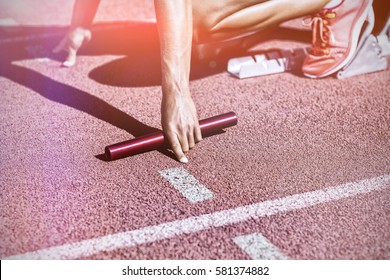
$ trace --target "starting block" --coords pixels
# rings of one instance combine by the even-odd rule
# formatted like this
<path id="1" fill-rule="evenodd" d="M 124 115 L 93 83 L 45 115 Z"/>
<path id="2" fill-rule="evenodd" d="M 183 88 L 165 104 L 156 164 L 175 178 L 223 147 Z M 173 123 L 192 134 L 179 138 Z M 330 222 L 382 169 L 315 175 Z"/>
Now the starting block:
<path id="1" fill-rule="evenodd" d="M 386 70 L 389 65 L 385 56 L 390 55 L 390 17 L 387 21 L 383 29 L 377 37 L 372 34 L 374 22 L 374 16 L 372 8 L 369 14 L 367 24 L 361 36 L 360 41 L 354 56 L 349 63 L 340 70 L 337 74 L 337 79 L 343 79 L 357 75 L 379 71 Z M 240 79 L 266 75 L 293 71 L 301 68 L 304 59 L 311 48 L 298 48 L 290 50 L 273 50 L 257 55 L 234 58 L 228 60 L 227 71 Z"/>
<path id="2" fill-rule="evenodd" d="M 262 54 L 237 58 L 230 59 L 228 62 L 228 72 L 237 77 L 241 79 L 246 78 L 265 75 L 285 72 L 294 70 L 298 68 L 302 65 L 304 59 L 308 52 L 309 48 L 296 48 L 298 49 L 284 50 L 273 50 Z"/>
<path id="3" fill-rule="evenodd" d="M 371 34 L 365 41 L 361 48 L 357 50 L 357 52 L 353 59 L 341 70 L 337 74 L 337 79 L 342 79 L 362 74 L 370 73 L 379 71 L 386 70 L 388 66 L 387 60 L 381 47 L 379 43 L 378 38 Z"/>
<path id="4" fill-rule="evenodd" d="M 381 33 L 377 37 L 371 34 L 374 27 L 374 22 L 375 20 L 373 8 L 369 10 L 367 23 L 362 33 L 354 56 L 337 74 L 337 79 L 342 79 L 358 75 L 380 71 L 387 69 L 388 64 L 385 56 L 390 54 L 390 43 L 388 35 L 390 19 L 389 18 Z"/>

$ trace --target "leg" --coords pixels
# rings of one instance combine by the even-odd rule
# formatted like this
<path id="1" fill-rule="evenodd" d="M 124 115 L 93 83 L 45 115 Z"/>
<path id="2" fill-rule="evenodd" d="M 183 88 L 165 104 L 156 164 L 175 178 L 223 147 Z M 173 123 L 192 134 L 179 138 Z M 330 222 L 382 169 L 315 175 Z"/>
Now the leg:
<path id="1" fill-rule="evenodd" d="M 79 27 L 87 29 L 89 29 L 92 23 L 97 11 L 100 1 L 101 0 L 76 0 L 73 10 L 71 27 L 75 28 Z"/>
<path id="2" fill-rule="evenodd" d="M 91 33 L 90 29 L 98 7 L 101 0 L 76 0 L 73 10 L 72 20 L 70 28 L 68 32 L 62 40 L 56 47 L 53 51 L 56 52 L 64 51 L 67 53 L 67 57 L 61 66 L 70 67 L 75 64 L 77 52 L 84 42 L 91 40 Z"/>
<path id="3" fill-rule="evenodd" d="M 229 49 L 245 49 L 249 42 L 258 36 L 257 32 L 277 25 L 285 21 L 317 12 L 327 4 L 331 0 L 315 0 L 311 1 L 299 0 L 251 0 L 247 1 L 233 0 L 213 1 L 201 0 L 193 1 L 193 51 L 194 55 L 198 60 L 205 61 L 218 55 L 222 50 Z M 236 37 L 237 40 L 228 40 Z M 215 42 L 212 44 L 208 43 Z"/>
<path id="4" fill-rule="evenodd" d="M 198 0 L 193 2 L 193 17 L 194 39 L 194 43 L 204 43 L 209 41 L 222 40 L 244 35 L 278 24 L 291 19 L 311 14 L 318 11 L 326 5 L 330 0 L 313 0 L 309 1 L 303 0 L 252 0 L 248 1 L 232 0 L 216 1 Z"/>

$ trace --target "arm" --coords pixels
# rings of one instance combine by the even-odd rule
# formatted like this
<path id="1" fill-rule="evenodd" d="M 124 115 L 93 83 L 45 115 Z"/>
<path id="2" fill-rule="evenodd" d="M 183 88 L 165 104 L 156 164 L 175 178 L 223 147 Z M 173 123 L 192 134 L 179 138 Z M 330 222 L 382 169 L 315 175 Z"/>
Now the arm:
<path id="1" fill-rule="evenodd" d="M 71 28 L 75 28 L 80 27 L 87 29 L 89 29 L 92 23 L 97 11 L 100 1 L 101 0 L 76 0 L 74 4 L 72 17 Z"/>
<path id="2" fill-rule="evenodd" d="M 202 140 L 201 132 L 199 126 L 195 105 L 191 97 L 189 89 L 189 79 L 191 55 L 192 37 L 192 0 L 155 0 L 155 6 L 160 42 L 161 58 L 162 80 L 162 90 L 161 119 L 163 129 L 170 145 L 178 160 L 184 163 L 188 161 L 184 154 L 198 142 Z"/>
<path id="3" fill-rule="evenodd" d="M 69 67 L 74 65 L 76 61 L 76 57 L 78 49 L 80 48 L 85 41 L 89 41 L 91 38 L 91 33 L 90 28 L 97 11 L 100 1 L 101 0 L 76 0 L 73 9 L 72 20 L 70 28 L 68 32 L 58 45 L 54 48 L 53 52 L 57 53 L 58 52 L 63 51 L 67 52 L 67 57 L 62 64 L 64 66 Z"/>

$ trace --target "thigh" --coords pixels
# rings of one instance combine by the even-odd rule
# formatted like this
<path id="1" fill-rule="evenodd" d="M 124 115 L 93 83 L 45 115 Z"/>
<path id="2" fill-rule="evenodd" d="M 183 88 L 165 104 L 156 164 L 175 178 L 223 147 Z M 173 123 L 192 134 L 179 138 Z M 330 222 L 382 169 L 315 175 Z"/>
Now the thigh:
<path id="1" fill-rule="evenodd" d="M 323 7 L 329 0 L 241 0 L 208 0 L 193 0 L 193 17 L 194 43 L 201 43 L 214 40 L 221 40 L 246 34 L 256 32 L 265 28 L 279 24 L 284 21 L 310 14 L 317 11 Z"/>
<path id="2" fill-rule="evenodd" d="M 216 37 L 211 30 L 220 22 L 225 19 L 245 9 L 258 4 L 269 1 L 270 0 L 193 0 L 192 4 L 193 8 L 193 18 L 194 40 L 195 43 L 200 43 L 212 40 Z"/>

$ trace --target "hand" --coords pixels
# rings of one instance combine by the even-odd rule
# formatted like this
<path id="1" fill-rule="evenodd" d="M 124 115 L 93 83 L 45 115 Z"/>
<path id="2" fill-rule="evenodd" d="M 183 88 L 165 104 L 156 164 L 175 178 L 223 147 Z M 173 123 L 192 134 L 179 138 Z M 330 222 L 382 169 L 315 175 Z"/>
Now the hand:
<path id="1" fill-rule="evenodd" d="M 184 95 L 164 94 L 161 106 L 161 115 L 162 127 L 173 152 L 179 161 L 186 164 L 189 161 L 185 155 L 189 150 L 194 147 L 196 143 L 202 140 L 202 137 L 198 121 L 195 105 L 190 95 L 188 94 Z"/>
<path id="2" fill-rule="evenodd" d="M 91 31 L 80 27 L 78 27 L 70 30 L 60 42 L 53 50 L 54 53 L 59 53 L 57 52 L 63 51 L 67 52 L 67 57 L 61 65 L 65 67 L 70 67 L 74 65 L 76 61 L 77 52 L 84 42 L 90 41 L 91 37 Z"/>

